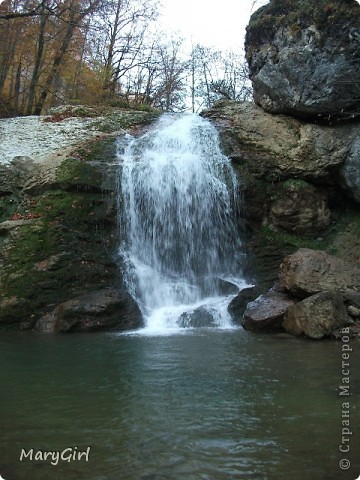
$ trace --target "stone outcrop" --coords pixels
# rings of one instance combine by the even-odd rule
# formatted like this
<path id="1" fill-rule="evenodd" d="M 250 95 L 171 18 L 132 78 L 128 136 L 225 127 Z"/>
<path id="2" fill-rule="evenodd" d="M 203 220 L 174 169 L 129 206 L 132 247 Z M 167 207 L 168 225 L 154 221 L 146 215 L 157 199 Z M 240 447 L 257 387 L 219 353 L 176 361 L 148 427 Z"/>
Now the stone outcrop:
<path id="1" fill-rule="evenodd" d="M 247 225 L 247 244 L 250 259 L 247 274 L 250 282 L 262 287 L 263 294 L 274 284 L 282 258 L 303 245 L 318 250 L 328 250 L 351 262 L 360 263 L 360 237 L 358 225 L 359 212 L 358 207 L 352 200 L 357 198 L 358 167 L 353 163 L 357 158 L 354 154 L 360 133 L 360 122 L 345 125 L 327 126 L 310 123 L 284 115 L 275 115 L 265 112 L 256 104 L 222 101 L 202 113 L 218 128 L 224 153 L 232 159 L 234 167 L 238 171 L 244 202 L 243 214 Z M 344 171 L 349 171 L 347 185 L 344 179 Z"/>
<path id="2" fill-rule="evenodd" d="M 340 173 L 341 183 L 344 188 L 351 197 L 358 203 L 360 203 L 360 174 L 359 176 L 360 168 L 360 139 L 358 136 L 350 145 L 349 152 L 342 167 L 341 166 Z"/>
<path id="3" fill-rule="evenodd" d="M 335 329 L 348 325 L 351 321 L 347 314 L 341 295 L 338 293 L 323 291 L 307 298 L 289 307 L 286 312 L 284 321 L 282 325 L 286 332 L 296 336 L 305 335 L 310 338 L 315 339 L 319 339 L 331 335 Z"/>
<path id="4" fill-rule="evenodd" d="M 301 0 L 272 0 L 252 15 L 247 31 L 245 48 L 256 105 L 223 101 L 204 113 L 218 128 L 225 153 L 232 159 L 239 173 L 244 194 L 245 216 L 250 231 L 248 245 L 252 254 L 253 276 L 251 280 L 263 294 L 250 303 L 243 314 L 244 296 L 240 295 L 229 305 L 229 311 L 245 328 L 255 330 L 260 326 L 265 329 L 281 328 L 292 334 L 318 338 L 341 335 L 341 329 L 345 324 L 354 336 L 359 336 L 359 306 L 352 301 L 360 293 L 360 232 L 359 228 L 360 170 L 360 4 L 354 0 L 317 1 Z M 269 294 L 264 289 L 279 252 L 286 256 L 280 266 L 280 280 Z M 284 298 L 296 303 L 283 308 Z M 312 247 L 294 252 L 301 246 Z M 274 290 L 279 292 L 281 299 L 274 296 Z M 267 279 L 263 280 L 263 262 Z M 271 310 L 281 312 L 274 317 Z"/>
<path id="5" fill-rule="evenodd" d="M 274 227 L 292 233 L 312 236 L 323 231 L 330 225 L 331 217 L 331 213 L 328 204 L 328 199 L 325 192 L 301 180 L 288 180 L 290 181 L 284 182 L 277 198 L 272 204 L 270 208 L 270 220 Z"/>
<path id="6" fill-rule="evenodd" d="M 246 166 L 249 173 L 256 178 L 271 178 L 274 182 L 280 178 L 299 178 L 310 181 L 324 181 L 329 180 L 334 169 L 343 165 L 347 158 L 352 145 L 356 142 L 360 132 L 360 124 L 342 125 L 331 128 L 326 126 L 308 123 L 283 115 L 272 115 L 250 102 L 221 101 L 209 110 L 204 111 L 202 115 L 210 119 L 219 130 L 224 151 L 233 161 Z"/>
<path id="7" fill-rule="evenodd" d="M 248 25 L 245 44 L 246 56 L 249 65 L 250 75 L 253 86 L 255 102 L 268 112 L 281 113 L 312 120 L 352 119 L 360 114 L 360 5 L 354 0 L 319 0 L 315 2 L 308 0 L 272 0 L 253 14 Z"/>
<path id="8" fill-rule="evenodd" d="M 126 291 L 112 288 L 108 288 L 98 291 L 85 294 L 77 298 L 71 299 L 61 304 L 52 312 L 46 315 L 37 321 L 34 329 L 43 332 L 62 332 L 60 333 L 73 332 L 110 331 L 121 331 L 138 328 L 143 326 L 143 322 L 142 315 L 138 306 L 131 296 Z"/>
<path id="9" fill-rule="evenodd" d="M 317 251 L 302 248 L 295 253 L 284 258 L 280 268 L 279 278 L 280 280 L 280 286 L 292 295 L 302 298 L 324 291 L 333 291 L 344 292 L 348 290 L 355 291 L 360 291 L 360 268 L 322 251 Z"/>

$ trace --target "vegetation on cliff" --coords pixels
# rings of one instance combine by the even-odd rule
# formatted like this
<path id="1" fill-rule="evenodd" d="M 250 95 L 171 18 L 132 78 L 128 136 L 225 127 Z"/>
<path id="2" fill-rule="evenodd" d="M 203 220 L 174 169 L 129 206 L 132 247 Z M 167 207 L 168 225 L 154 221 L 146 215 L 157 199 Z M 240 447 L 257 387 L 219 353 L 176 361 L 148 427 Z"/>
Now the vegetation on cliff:
<path id="1" fill-rule="evenodd" d="M 68 155 L 57 157 L 55 163 L 53 154 L 36 164 L 29 159 L 0 165 L 7 176 L 7 186 L 1 185 L 0 208 L 0 327 L 28 329 L 33 328 L 38 320 L 64 302 L 78 298 L 90 292 L 106 292 L 100 298 L 107 298 L 106 290 L 118 286 L 121 291 L 121 276 L 115 253 L 118 242 L 118 230 L 116 218 L 116 175 L 117 171 L 115 135 L 107 134 L 102 138 L 96 137 L 81 144 Z M 118 112 L 114 112 L 105 119 L 96 118 L 99 129 L 118 132 L 119 128 L 131 125 L 140 128 L 147 122 L 152 122 L 154 115 L 144 112 Z M 109 322 L 83 323 L 81 329 L 111 328 L 121 328 L 121 314 L 116 322 L 109 308 Z M 115 298 L 110 294 L 110 300 L 124 305 L 128 300 Z M 17 169 L 26 165 L 27 175 Z"/>

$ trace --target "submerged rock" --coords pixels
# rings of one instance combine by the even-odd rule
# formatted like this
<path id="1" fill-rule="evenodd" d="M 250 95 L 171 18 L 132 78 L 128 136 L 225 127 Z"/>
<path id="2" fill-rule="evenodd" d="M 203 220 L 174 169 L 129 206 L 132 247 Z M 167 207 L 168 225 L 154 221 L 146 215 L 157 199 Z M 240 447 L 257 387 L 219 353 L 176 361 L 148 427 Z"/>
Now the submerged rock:
<path id="1" fill-rule="evenodd" d="M 354 0 L 319 0 L 315 2 L 310 0 L 273 0 L 253 14 L 248 25 L 245 44 L 246 56 L 249 66 L 255 102 L 268 112 L 289 114 L 297 117 L 315 120 L 321 118 L 326 120 L 335 118 L 350 119 L 360 114 L 360 5 Z"/>
<path id="2" fill-rule="evenodd" d="M 332 292 L 321 292 L 305 299 L 289 307 L 285 315 L 283 326 L 286 332 L 296 336 L 303 335 L 313 339 L 319 339 L 330 336 L 336 329 L 349 324 L 351 321 L 347 313 L 340 294 Z"/>
<path id="3" fill-rule="evenodd" d="M 263 331 L 270 332 L 283 330 L 282 324 L 284 319 L 285 314 L 289 307 L 294 304 L 294 300 L 287 295 L 282 293 L 270 291 L 260 296 L 255 300 L 248 304 L 241 322 L 242 326 L 247 330 L 256 331 Z"/>
<path id="4" fill-rule="evenodd" d="M 180 316 L 179 323 L 180 328 L 193 328 L 212 327 L 216 327 L 216 322 L 212 314 L 204 307 L 200 307 L 191 312 L 185 312 Z"/>
<path id="5" fill-rule="evenodd" d="M 35 330 L 45 332 L 59 332 L 63 333 L 68 332 L 111 331 L 121 331 L 138 328 L 144 325 L 141 312 L 138 306 L 130 294 L 125 291 L 108 288 L 96 292 L 92 292 L 67 301 L 61 304 L 52 312 L 39 319 L 35 326 Z"/>

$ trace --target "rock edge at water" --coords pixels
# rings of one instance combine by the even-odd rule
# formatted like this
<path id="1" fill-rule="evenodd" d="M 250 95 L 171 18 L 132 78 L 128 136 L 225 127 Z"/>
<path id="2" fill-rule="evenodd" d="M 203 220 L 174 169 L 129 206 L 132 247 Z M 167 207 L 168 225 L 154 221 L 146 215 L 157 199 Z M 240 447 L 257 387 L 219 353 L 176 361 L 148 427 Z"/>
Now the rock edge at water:
<path id="1" fill-rule="evenodd" d="M 267 332 L 282 331 L 297 336 L 305 336 L 312 339 L 319 339 L 329 337 L 337 338 L 341 329 L 347 326 L 352 337 L 360 338 L 360 268 L 328 254 L 322 251 L 316 251 L 309 249 L 300 249 L 293 254 L 285 257 L 280 267 L 279 282 L 274 286 L 274 290 L 259 296 L 253 301 L 248 304 L 241 319 L 230 309 L 235 321 L 239 321 L 246 330 Z"/>
<path id="2" fill-rule="evenodd" d="M 81 332 L 106 331 L 121 331 L 139 328 L 143 326 L 143 322 L 142 315 L 138 306 L 129 293 L 112 288 L 108 288 L 102 290 L 85 294 L 80 297 L 69 300 L 57 306 L 55 310 L 38 320 L 34 329 L 43 332 L 59 332 L 63 333 L 70 332 Z"/>

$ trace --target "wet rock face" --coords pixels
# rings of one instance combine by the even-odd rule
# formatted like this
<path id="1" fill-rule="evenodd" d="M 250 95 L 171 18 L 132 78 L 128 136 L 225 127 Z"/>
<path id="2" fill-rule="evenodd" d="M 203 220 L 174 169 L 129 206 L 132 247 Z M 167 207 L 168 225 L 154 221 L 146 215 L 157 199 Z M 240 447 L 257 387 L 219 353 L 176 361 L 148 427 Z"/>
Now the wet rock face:
<path id="1" fill-rule="evenodd" d="M 350 119 L 360 114 L 360 5 L 354 0 L 320 0 L 316 2 L 308 0 L 272 0 L 269 4 L 261 8 L 252 15 L 246 34 L 245 50 L 254 91 L 254 101 L 268 112 L 289 114 L 296 117 L 314 120 L 323 119 Z"/>
<path id="2" fill-rule="evenodd" d="M 340 176 L 341 182 L 343 186 L 351 197 L 358 203 L 360 203 L 360 139 L 358 136 L 350 147 L 349 155 L 347 157 L 345 162 L 340 171 Z"/>
<path id="3" fill-rule="evenodd" d="M 326 194 L 317 190 L 314 186 L 303 181 L 295 180 L 283 183 L 283 189 L 276 200 L 271 207 L 271 216 L 272 224 L 276 227 L 291 233 L 306 235 L 310 236 L 320 232 L 329 226 L 330 222 L 330 210 L 328 206 Z"/>
<path id="4" fill-rule="evenodd" d="M 125 302 L 120 272 L 114 254 L 117 244 L 116 200 L 115 187 L 116 183 L 115 140 L 110 138 L 87 145 L 90 158 L 68 157 L 36 163 L 29 157 L 17 157 L 7 165 L 0 165 L 0 171 L 4 173 L 0 182 L 0 328 L 23 329 L 32 329 L 37 320 L 68 301 L 81 298 L 88 292 L 98 292 L 115 285 L 120 285 L 119 290 L 123 300 L 113 297 L 105 302 L 104 296 L 93 297 L 93 308 L 78 316 L 74 310 L 71 319 L 60 321 L 61 315 L 57 313 L 49 330 L 56 331 L 80 331 L 122 328 L 131 323 L 123 318 L 132 300 Z M 118 313 L 112 316 L 109 311 L 117 301 Z M 95 298 L 99 300 L 99 312 L 95 315 Z M 89 323 L 84 322 L 86 314 L 89 318 Z M 66 305 L 67 313 L 72 309 Z M 107 307 L 101 308 L 104 302 Z"/>

